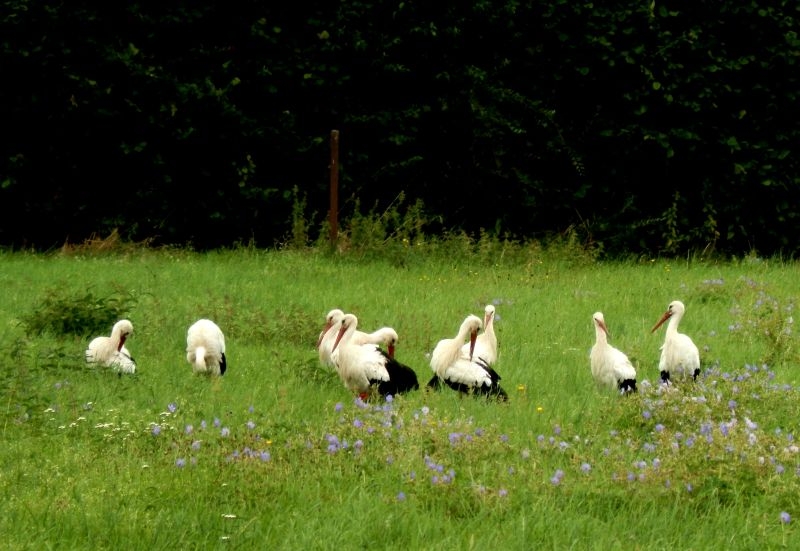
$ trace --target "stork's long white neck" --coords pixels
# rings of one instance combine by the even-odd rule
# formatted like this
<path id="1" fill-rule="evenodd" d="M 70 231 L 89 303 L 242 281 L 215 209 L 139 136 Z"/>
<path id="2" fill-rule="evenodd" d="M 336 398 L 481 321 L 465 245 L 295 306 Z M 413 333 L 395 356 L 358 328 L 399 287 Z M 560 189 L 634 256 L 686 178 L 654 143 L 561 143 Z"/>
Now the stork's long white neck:
<path id="1" fill-rule="evenodd" d="M 678 334 L 678 327 L 684 312 L 676 311 L 670 318 L 667 327 L 666 331 L 666 335 L 673 336 Z"/>
<path id="2" fill-rule="evenodd" d="M 474 335 L 478 332 L 472 328 L 469 318 L 461 324 L 458 334 L 455 338 L 446 343 L 444 350 L 441 351 L 436 368 L 437 375 L 444 376 L 444 371 L 459 359 L 462 358 L 462 350 L 465 340 L 469 339 L 474 345 Z M 477 318 L 477 324 L 480 324 L 480 319 Z"/>
<path id="3" fill-rule="evenodd" d="M 605 329 L 603 328 L 598 320 L 595 320 L 596 342 L 599 345 L 604 346 L 608 344 L 607 335 Z"/>

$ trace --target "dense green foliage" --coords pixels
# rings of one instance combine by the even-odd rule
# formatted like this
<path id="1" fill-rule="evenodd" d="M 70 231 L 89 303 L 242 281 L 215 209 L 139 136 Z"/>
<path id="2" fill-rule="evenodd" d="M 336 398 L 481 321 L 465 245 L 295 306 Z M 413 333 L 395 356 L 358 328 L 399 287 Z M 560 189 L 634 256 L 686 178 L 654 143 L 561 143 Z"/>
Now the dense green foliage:
<path id="1" fill-rule="evenodd" d="M 55 4 L 40 0 L 8 0 L 0 16 L 0 112 L 6 124 L 0 144 L 0 245 L 49 247 L 118 229 L 125 238 L 210 248 L 249 241 L 264 247 L 291 239 L 298 200 L 312 238 L 323 230 L 328 203 L 329 133 L 340 130 L 341 217 L 347 219 L 364 209 L 369 212 L 424 205 L 427 232 L 452 230 L 535 239 L 571 230 L 609 255 L 623 252 L 676 253 L 700 249 L 729 253 L 795 254 L 798 250 L 796 205 L 800 199 L 797 156 L 790 153 L 800 139 L 798 123 L 798 3 L 788 0 L 607 3 L 480 1 L 470 3 L 378 1 L 213 4 L 164 2 Z"/>

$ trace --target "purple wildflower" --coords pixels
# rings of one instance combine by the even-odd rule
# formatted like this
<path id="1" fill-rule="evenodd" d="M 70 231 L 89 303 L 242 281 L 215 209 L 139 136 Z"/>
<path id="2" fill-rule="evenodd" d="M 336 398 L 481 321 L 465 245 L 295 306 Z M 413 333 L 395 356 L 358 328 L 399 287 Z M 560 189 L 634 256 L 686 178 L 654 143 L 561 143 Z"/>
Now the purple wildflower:
<path id="1" fill-rule="evenodd" d="M 406 495 L 404 492 L 400 491 L 397 495 L 397 500 L 400 501 L 405 501 L 406 497 Z"/>
<path id="2" fill-rule="evenodd" d="M 780 519 L 781 523 L 786 524 L 787 524 L 792 520 L 788 512 L 782 511 L 780 514 Z"/>
<path id="3" fill-rule="evenodd" d="M 175 463 L 176 467 L 181 468 L 182 468 L 185 466 L 186 462 L 184 458 L 178 458 Z"/>
<path id="4" fill-rule="evenodd" d="M 157 436 L 161 433 L 161 429 L 160 425 L 154 425 L 152 428 L 152 432 L 153 436 Z"/>

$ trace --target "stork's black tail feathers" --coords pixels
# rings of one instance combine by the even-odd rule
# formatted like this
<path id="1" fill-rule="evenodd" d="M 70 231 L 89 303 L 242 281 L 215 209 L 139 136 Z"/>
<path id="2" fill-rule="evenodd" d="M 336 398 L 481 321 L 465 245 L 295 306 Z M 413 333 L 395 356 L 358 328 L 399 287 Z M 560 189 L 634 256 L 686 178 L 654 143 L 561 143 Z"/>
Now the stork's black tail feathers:
<path id="1" fill-rule="evenodd" d="M 385 396 L 390 394 L 393 395 L 419 389 L 419 383 L 415 371 L 410 367 L 400 363 L 384 354 L 387 359 L 385 366 L 389 376 L 389 381 L 380 381 L 378 384 L 378 390 L 381 395 Z"/>
<path id="2" fill-rule="evenodd" d="M 637 392 L 636 381 L 635 379 L 625 379 L 620 381 L 618 385 L 621 394 L 629 394 Z"/>

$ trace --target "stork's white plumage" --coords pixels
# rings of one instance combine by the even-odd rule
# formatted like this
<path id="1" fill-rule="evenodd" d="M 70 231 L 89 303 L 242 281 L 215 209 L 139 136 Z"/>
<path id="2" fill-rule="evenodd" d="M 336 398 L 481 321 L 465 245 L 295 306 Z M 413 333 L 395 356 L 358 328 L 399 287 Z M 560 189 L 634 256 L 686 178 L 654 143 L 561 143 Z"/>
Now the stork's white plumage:
<path id="1" fill-rule="evenodd" d="M 129 320 L 123 319 L 114 324 L 110 337 L 104 336 L 97 337 L 92 340 L 85 352 L 86 363 L 92 364 L 99 363 L 121 373 L 135 374 L 136 364 L 129 351 L 124 345 L 127 339 L 133 332 L 133 325 Z"/>
<path id="2" fill-rule="evenodd" d="M 225 337 L 219 326 L 209 319 L 200 319 L 190 326 L 187 332 L 186 360 L 191 364 L 194 373 L 220 376 L 225 374 L 227 367 Z"/>
<path id="3" fill-rule="evenodd" d="M 602 312 L 595 312 L 593 316 L 596 337 L 596 341 L 590 352 L 590 361 L 591 371 L 595 381 L 599 385 L 617 389 L 622 393 L 636 392 L 636 371 L 626 354 L 608 343 L 608 331 Z"/>
<path id="4" fill-rule="evenodd" d="M 477 316 L 469 315 L 463 321 L 455 338 L 440 340 L 432 352 L 430 364 L 434 374 L 427 386 L 434 389 L 439 389 L 443 383 L 456 391 L 494 396 L 502 400 L 507 400 L 508 396 L 499 384 L 500 377 L 491 366 L 475 354 L 475 345 L 482 322 Z M 464 349 L 466 339 L 469 339 L 466 351 Z"/>
<path id="5" fill-rule="evenodd" d="M 659 366 L 662 381 L 670 383 L 673 375 L 680 379 L 685 379 L 692 377 L 695 381 L 700 372 L 700 366 L 699 351 L 697 347 L 689 336 L 678 332 L 678 326 L 685 312 L 685 306 L 681 301 L 675 300 L 670 303 L 667 310 L 652 329 L 651 333 L 660 327 L 665 321 L 669 320 L 665 335 L 665 339 L 661 351 Z"/>
<path id="6" fill-rule="evenodd" d="M 338 374 L 347 388 L 365 398 L 374 386 L 381 396 L 394 395 L 419 388 L 417 377 L 414 370 L 391 357 L 374 343 L 358 344 L 353 342 L 356 334 L 358 321 L 354 314 L 346 314 L 341 321 L 333 346 L 331 357 L 335 363 Z"/>
<path id="7" fill-rule="evenodd" d="M 482 360 L 490 366 L 494 366 L 497 360 L 498 354 L 498 343 L 493 324 L 496 310 L 494 305 L 488 304 L 485 308 L 485 313 L 483 323 L 483 332 L 477 335 L 474 347 L 473 356 Z M 462 354 L 469 357 L 469 351 L 470 343 L 464 343 L 462 347 Z"/>

